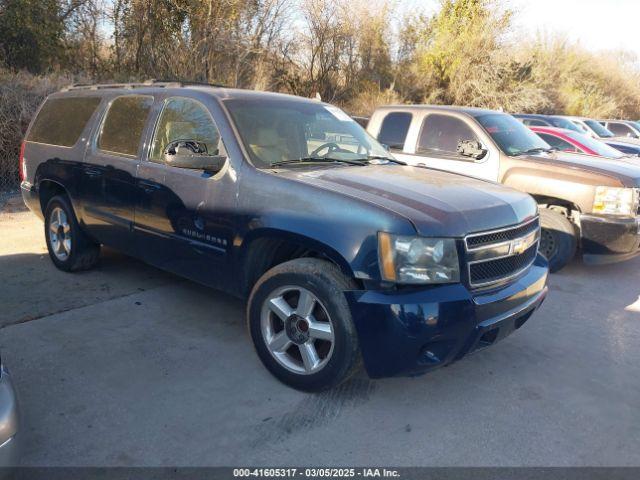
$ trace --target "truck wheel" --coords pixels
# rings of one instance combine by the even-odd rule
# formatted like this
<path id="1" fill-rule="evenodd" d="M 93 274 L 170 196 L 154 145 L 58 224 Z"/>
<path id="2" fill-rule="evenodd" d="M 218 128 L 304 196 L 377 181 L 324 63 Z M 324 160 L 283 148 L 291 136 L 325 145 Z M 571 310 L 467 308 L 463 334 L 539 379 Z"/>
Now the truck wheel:
<path id="1" fill-rule="evenodd" d="M 549 268 L 551 272 L 556 272 L 563 268 L 572 260 L 575 255 L 577 244 L 576 231 L 574 225 L 565 216 L 558 212 L 544 208 L 540 210 L 541 228 L 540 253 L 546 257 L 549 263 Z"/>
<path id="2" fill-rule="evenodd" d="M 271 269 L 258 280 L 251 293 L 247 308 L 248 327 L 258 355 L 265 366 L 274 376 L 284 383 L 299 390 L 316 392 L 334 387 L 349 378 L 360 366 L 360 355 L 357 335 L 344 292 L 355 288 L 353 282 L 341 273 L 335 265 L 323 260 L 304 258 L 286 262 Z"/>
<path id="3" fill-rule="evenodd" d="M 62 195 L 55 196 L 49 201 L 45 210 L 45 238 L 50 257 L 56 267 L 61 270 L 69 272 L 89 269 L 97 263 L 99 257 L 100 245 L 89 239 L 81 229 L 78 223 L 68 198 Z"/>

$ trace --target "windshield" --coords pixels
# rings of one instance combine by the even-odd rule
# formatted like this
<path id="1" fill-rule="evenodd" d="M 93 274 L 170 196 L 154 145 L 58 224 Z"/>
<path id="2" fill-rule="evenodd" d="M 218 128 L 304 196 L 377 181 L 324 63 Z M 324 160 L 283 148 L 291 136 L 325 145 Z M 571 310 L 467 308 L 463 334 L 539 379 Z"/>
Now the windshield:
<path id="1" fill-rule="evenodd" d="M 331 159 L 347 161 L 366 161 L 369 157 L 392 158 L 390 154 L 357 123 L 340 109 L 320 103 L 281 99 L 261 99 L 257 101 L 253 99 L 230 99 L 224 101 L 254 165 L 258 168 L 270 168 L 275 164 L 281 164 L 286 161 L 316 158 L 327 160 Z"/>
<path id="2" fill-rule="evenodd" d="M 549 117 L 549 121 L 551 122 L 553 126 L 577 132 L 582 132 L 582 130 L 572 122 L 568 119 L 557 117 Z"/>
<path id="3" fill-rule="evenodd" d="M 583 134 L 571 131 L 569 131 L 564 133 L 591 150 L 596 152 L 597 155 L 609 158 L 623 158 L 625 155 L 619 151 L 598 140 Z"/>
<path id="4" fill-rule="evenodd" d="M 551 147 L 526 126 L 513 117 L 506 114 L 497 113 L 483 115 L 476 117 L 478 121 L 487 132 L 503 151 L 508 155 L 517 155 L 538 150 L 542 151 L 549 150 Z"/>
<path id="5" fill-rule="evenodd" d="M 615 136 L 612 132 L 608 130 L 598 122 L 594 120 L 587 119 L 583 122 L 596 133 L 599 137 L 604 138 L 609 138 Z"/>

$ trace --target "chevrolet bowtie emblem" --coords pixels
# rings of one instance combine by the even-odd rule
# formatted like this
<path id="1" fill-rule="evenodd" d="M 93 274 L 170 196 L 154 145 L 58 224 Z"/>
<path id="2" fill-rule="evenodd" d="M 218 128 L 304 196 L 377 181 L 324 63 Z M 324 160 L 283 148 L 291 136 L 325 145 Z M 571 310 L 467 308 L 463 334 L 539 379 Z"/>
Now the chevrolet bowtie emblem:
<path id="1" fill-rule="evenodd" d="M 522 254 L 528 247 L 526 239 L 517 239 L 512 242 L 511 246 L 511 250 L 512 254 Z"/>

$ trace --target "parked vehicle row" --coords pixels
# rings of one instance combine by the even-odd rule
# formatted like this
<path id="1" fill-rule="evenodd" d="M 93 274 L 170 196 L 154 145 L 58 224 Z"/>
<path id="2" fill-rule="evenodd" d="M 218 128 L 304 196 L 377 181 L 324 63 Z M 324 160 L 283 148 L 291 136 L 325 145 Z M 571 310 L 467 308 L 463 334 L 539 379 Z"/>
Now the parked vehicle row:
<path id="1" fill-rule="evenodd" d="M 431 167 L 498 182 L 530 194 L 539 205 L 542 230 L 540 250 L 549 261 L 551 271 L 556 271 L 567 265 L 579 248 L 585 261 L 592 263 L 606 263 L 623 260 L 637 255 L 639 246 L 638 225 L 638 195 L 640 184 L 640 163 L 625 156 L 612 161 L 590 155 L 580 155 L 557 150 L 512 116 L 504 113 L 482 109 L 438 106 L 413 106 L 401 105 L 377 108 L 367 126 L 369 133 L 390 147 L 396 157 L 412 165 Z"/>
<path id="2" fill-rule="evenodd" d="M 574 249 L 574 225 L 551 208 L 543 208 L 514 181 L 514 188 L 483 180 L 487 166 L 498 179 L 518 151 L 501 157 L 500 149 L 545 150 L 549 147 L 516 120 L 506 115 L 432 111 L 435 124 L 419 135 L 416 121 L 429 111 L 413 111 L 381 110 L 372 125 L 386 124 L 382 140 L 401 148 L 403 127 L 410 124 L 409 138 L 431 149 L 433 142 L 445 141 L 447 150 L 463 146 L 459 158 L 472 170 L 450 168 L 453 172 L 405 164 L 414 153 L 394 156 L 342 110 L 318 101 L 285 95 L 205 86 L 156 83 L 73 87 L 49 96 L 28 128 L 21 155 L 22 195 L 27 206 L 44 221 L 44 233 L 51 260 L 59 269 L 70 272 L 92 268 L 98 263 L 101 245 L 107 245 L 169 271 L 247 300 L 247 323 L 258 357 L 273 375 L 290 386 L 310 392 L 330 388 L 349 378 L 362 364 L 371 377 L 426 373 L 495 343 L 525 324 L 547 295 L 548 262 L 538 251 L 541 227 L 560 218 L 559 228 L 568 230 L 569 244 L 559 237 L 554 249 Z M 556 188 L 571 188 L 582 212 L 583 231 L 612 235 L 608 228 L 634 226 L 632 241 L 636 242 L 636 226 L 628 210 L 637 208 L 637 197 L 625 197 L 637 175 L 622 164 L 617 171 L 573 173 L 572 180 Z M 558 161 L 557 171 L 540 174 L 544 177 L 570 175 Z M 596 193 L 577 181 L 584 174 L 598 187 Z M 512 121 L 523 129 L 514 131 L 517 141 L 510 147 Z M 544 172 L 549 159 L 540 156 L 539 171 Z M 572 203 L 556 205 L 573 213 Z M 628 248 L 619 239 L 616 250 Z M 521 181 L 535 177 L 529 172 Z"/>
<path id="3" fill-rule="evenodd" d="M 560 151 L 572 153 L 578 153 L 612 159 L 621 159 L 627 157 L 624 153 L 610 146 L 605 143 L 573 130 L 569 130 L 551 127 L 532 127 L 529 128 L 552 147 Z"/>

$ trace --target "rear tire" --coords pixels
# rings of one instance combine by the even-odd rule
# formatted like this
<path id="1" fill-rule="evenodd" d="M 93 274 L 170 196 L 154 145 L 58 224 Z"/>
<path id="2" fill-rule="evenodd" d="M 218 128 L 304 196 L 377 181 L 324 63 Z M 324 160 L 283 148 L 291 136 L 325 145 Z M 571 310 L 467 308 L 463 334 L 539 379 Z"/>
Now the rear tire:
<path id="1" fill-rule="evenodd" d="M 551 272 L 557 272 L 566 266 L 575 256 L 577 245 L 577 235 L 576 230 L 572 222 L 565 216 L 558 212 L 546 208 L 540 210 L 541 230 L 542 228 L 539 252 L 547 258 Z"/>
<path id="2" fill-rule="evenodd" d="M 65 195 L 58 195 L 51 198 L 45 209 L 45 238 L 50 257 L 56 267 L 61 270 L 68 272 L 91 269 L 99 260 L 100 245 L 89 238 L 80 228 L 69 200 Z"/>
<path id="3" fill-rule="evenodd" d="M 314 392 L 325 390 L 338 385 L 353 375 L 361 365 L 358 338 L 344 292 L 355 288 L 355 284 L 334 265 L 324 260 L 304 258 L 286 262 L 271 269 L 260 278 L 252 289 L 247 308 L 248 327 L 257 353 L 266 368 L 283 383 L 300 390 Z"/>

